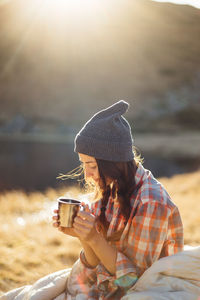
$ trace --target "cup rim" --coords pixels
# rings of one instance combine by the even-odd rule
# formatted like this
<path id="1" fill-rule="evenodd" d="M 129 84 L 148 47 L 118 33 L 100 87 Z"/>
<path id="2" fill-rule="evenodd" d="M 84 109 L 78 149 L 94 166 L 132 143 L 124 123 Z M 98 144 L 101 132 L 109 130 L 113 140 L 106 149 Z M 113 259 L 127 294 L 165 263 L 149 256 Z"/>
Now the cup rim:
<path id="1" fill-rule="evenodd" d="M 79 200 L 65 197 L 60 197 L 56 200 L 60 203 L 61 203 L 73 205 L 80 205 L 81 203 Z"/>

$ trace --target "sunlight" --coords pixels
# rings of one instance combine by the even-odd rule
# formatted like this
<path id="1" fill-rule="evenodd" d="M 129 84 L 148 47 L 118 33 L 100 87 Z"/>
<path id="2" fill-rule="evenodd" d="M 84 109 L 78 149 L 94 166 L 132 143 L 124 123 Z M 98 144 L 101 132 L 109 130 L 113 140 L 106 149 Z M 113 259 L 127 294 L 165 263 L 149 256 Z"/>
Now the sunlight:
<path id="1" fill-rule="evenodd" d="M 45 4 L 50 10 L 59 11 L 64 9 L 65 10 L 72 10 L 86 12 L 84 11 L 89 11 L 102 3 L 101 2 L 100 0 L 46 0 L 46 4 Z"/>
<path id="2" fill-rule="evenodd" d="M 85 45 L 85 39 L 82 44 L 82 38 L 89 40 L 90 34 L 85 35 L 85 32 L 95 32 L 100 29 L 104 31 L 104 25 L 108 22 L 110 15 L 112 3 L 113 0 L 109 1 L 105 0 L 30 0 L 19 0 L 16 6 L 16 10 L 11 11 L 13 18 L 13 28 L 16 28 L 16 33 L 19 25 L 23 30 L 15 49 L 13 52 L 4 64 L 0 71 L 0 78 L 4 78 L 12 69 L 15 64 L 18 57 L 25 47 L 30 43 L 34 43 L 36 38 L 41 41 L 45 41 L 46 45 L 48 45 L 49 53 L 55 58 L 56 54 L 60 59 L 61 52 L 57 49 L 64 49 L 64 43 L 78 43 L 80 48 L 80 44 Z M 0 6 L 9 3 L 15 0 L 0 0 Z M 21 26 L 22 24 L 26 24 L 26 26 Z"/>
<path id="3" fill-rule="evenodd" d="M 105 0 L 46 0 L 45 2 L 44 0 L 43 11 L 44 15 L 45 13 L 45 18 L 52 19 L 68 18 L 73 19 L 73 18 L 77 19 L 78 18 L 87 20 L 87 18 L 91 18 L 92 17 L 101 9 L 104 4 Z"/>
<path id="4" fill-rule="evenodd" d="M 38 20 L 38 24 L 44 24 L 48 28 L 54 29 L 54 33 L 63 33 L 63 28 L 68 27 L 69 31 L 72 26 L 74 31 L 79 30 L 81 31 L 85 28 L 92 28 L 97 26 L 101 26 L 105 21 L 107 15 L 108 1 L 106 0 L 43 0 L 42 2 L 37 0 L 29 0 L 29 6 L 32 2 L 37 10 Z M 22 14 L 26 15 L 28 10 L 26 5 L 26 8 L 22 9 Z"/>

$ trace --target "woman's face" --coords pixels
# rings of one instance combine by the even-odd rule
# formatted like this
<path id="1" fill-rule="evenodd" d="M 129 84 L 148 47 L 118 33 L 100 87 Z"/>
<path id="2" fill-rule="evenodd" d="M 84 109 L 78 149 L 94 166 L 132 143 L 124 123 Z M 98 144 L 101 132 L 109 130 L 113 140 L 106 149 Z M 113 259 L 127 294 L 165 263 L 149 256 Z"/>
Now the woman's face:
<path id="1" fill-rule="evenodd" d="M 95 158 L 94 157 L 79 153 L 79 159 L 83 166 L 85 180 L 88 181 L 92 179 L 95 183 L 95 184 L 99 185 L 100 181 L 100 177 L 97 163 Z"/>

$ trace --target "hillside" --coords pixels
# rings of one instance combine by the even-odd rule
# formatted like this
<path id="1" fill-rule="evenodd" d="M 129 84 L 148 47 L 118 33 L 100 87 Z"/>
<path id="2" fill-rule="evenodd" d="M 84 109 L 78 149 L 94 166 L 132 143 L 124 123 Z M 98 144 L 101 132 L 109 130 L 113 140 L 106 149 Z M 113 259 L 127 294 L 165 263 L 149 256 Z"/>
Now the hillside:
<path id="1" fill-rule="evenodd" d="M 135 123 L 135 128 L 139 130 L 171 130 L 185 128 L 199 128 L 200 104 L 199 98 L 200 92 L 199 82 L 200 66 L 200 11 L 192 7 L 153 2 L 149 0 L 120 0 L 102 1 L 102 6 L 93 11 L 93 15 L 83 16 L 75 11 L 72 19 L 68 10 L 57 20 L 53 14 L 49 16 L 50 12 L 47 8 L 39 6 L 40 1 L 34 0 L 5 1 L 0 7 L 0 130 L 5 131 L 5 125 L 19 116 L 34 125 L 26 130 L 51 131 L 60 126 L 60 122 L 72 127 L 85 121 L 95 111 L 119 99 L 128 100 L 133 106 L 127 117 Z"/>

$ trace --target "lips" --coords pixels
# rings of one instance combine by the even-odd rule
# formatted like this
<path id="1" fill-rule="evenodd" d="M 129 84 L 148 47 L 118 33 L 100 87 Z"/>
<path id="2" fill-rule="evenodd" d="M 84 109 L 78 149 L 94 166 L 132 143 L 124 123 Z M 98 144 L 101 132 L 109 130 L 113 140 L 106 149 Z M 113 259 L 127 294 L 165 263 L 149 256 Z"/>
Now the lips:
<path id="1" fill-rule="evenodd" d="M 99 178 L 94 179 L 96 178 L 94 178 L 93 179 L 95 182 L 99 182 Z"/>

